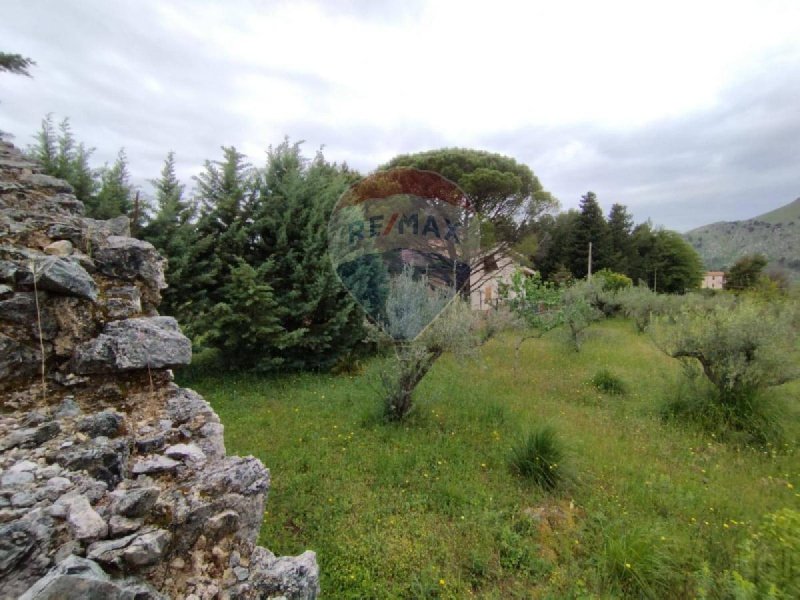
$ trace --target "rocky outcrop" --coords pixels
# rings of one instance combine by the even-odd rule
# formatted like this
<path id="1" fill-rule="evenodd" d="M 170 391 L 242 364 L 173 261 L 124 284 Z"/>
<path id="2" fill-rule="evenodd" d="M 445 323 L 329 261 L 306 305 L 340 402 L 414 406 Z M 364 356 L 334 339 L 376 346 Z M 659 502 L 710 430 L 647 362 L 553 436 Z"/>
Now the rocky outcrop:
<path id="1" fill-rule="evenodd" d="M 67 183 L 46 175 L 0 138 L 0 462 L 0 598 L 50 599 L 89 598 L 107 599 L 314 598 L 319 592 L 318 569 L 313 551 L 294 557 L 278 557 L 256 545 L 270 479 L 269 472 L 257 458 L 226 457 L 221 423 L 209 404 L 195 392 L 175 386 L 169 368 L 189 363 L 192 347 L 174 319 L 156 314 L 164 279 L 164 261 L 150 244 L 131 238 L 127 218 L 100 221 L 85 218 Z"/>

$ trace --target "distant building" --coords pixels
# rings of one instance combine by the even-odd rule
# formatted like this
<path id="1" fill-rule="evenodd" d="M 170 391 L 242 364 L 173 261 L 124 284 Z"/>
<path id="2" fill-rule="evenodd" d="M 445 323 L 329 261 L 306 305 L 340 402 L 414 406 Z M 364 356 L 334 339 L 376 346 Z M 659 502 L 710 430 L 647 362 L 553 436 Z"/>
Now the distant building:
<path id="1" fill-rule="evenodd" d="M 708 289 L 723 289 L 725 284 L 725 273 L 721 271 L 710 271 L 706 272 L 701 285 L 701 288 Z"/>
<path id="2" fill-rule="evenodd" d="M 535 273 L 532 269 L 522 266 L 519 261 L 514 258 L 512 253 L 501 251 L 490 251 L 477 261 L 470 274 L 470 301 L 472 310 L 487 310 L 491 308 L 496 308 L 501 301 L 500 291 L 502 286 L 509 286 L 512 282 L 512 277 L 515 271 L 519 270 L 528 275 Z"/>

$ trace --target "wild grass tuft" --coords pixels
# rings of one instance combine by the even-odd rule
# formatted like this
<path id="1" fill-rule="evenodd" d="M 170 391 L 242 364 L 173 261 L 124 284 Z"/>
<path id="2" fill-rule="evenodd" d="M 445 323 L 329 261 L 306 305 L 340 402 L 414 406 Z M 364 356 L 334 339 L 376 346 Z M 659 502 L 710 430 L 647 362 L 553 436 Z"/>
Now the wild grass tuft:
<path id="1" fill-rule="evenodd" d="M 549 425 L 541 426 L 530 432 L 512 447 L 509 459 L 509 466 L 514 473 L 520 476 L 531 480 L 545 490 L 554 490 L 562 482 L 563 467 L 562 463 L 564 456 L 563 447 L 555 429 Z"/>
<path id="2" fill-rule="evenodd" d="M 603 393 L 614 395 L 624 395 L 627 391 L 627 387 L 624 381 L 612 373 L 607 369 L 601 369 L 592 377 L 591 382 L 593 386 Z"/>

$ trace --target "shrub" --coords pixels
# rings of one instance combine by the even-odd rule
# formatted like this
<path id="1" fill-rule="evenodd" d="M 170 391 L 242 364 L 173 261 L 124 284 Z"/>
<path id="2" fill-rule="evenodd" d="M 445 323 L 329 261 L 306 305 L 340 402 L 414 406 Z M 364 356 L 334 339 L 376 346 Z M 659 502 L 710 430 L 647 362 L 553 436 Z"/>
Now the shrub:
<path id="1" fill-rule="evenodd" d="M 476 317 L 465 302 L 457 297 L 447 305 L 445 293 L 430 288 L 425 274 L 414 280 L 410 268 L 405 270 L 394 279 L 387 305 L 388 327 L 396 339 L 405 338 L 409 340 L 395 345 L 395 360 L 381 373 L 384 418 L 389 421 L 400 421 L 409 415 L 413 408 L 413 392 L 439 357 L 446 351 L 467 353 L 481 341 L 475 331 L 477 327 Z M 395 288 L 412 300 L 403 302 L 392 298 Z M 422 316 L 434 321 L 425 329 L 424 324 L 428 322 Z M 415 337 L 418 331 L 424 328 L 422 333 Z"/>
<path id="2" fill-rule="evenodd" d="M 633 320 L 637 329 L 641 333 L 645 331 L 650 324 L 653 317 L 668 314 L 675 303 L 671 296 L 660 295 L 655 293 L 645 286 L 628 287 L 617 293 L 617 299 L 625 316 Z"/>
<path id="3" fill-rule="evenodd" d="M 553 426 L 546 425 L 538 428 L 530 432 L 516 444 L 512 447 L 509 462 L 510 469 L 518 475 L 531 480 L 545 490 L 554 490 L 563 479 L 563 469 L 562 462 L 564 454 L 562 445 Z"/>
<path id="4" fill-rule="evenodd" d="M 613 292 L 617 292 L 625 289 L 631 287 L 633 283 L 630 277 L 620 273 L 615 272 L 607 268 L 605 268 L 594 274 L 594 278 L 599 282 L 603 290 Z"/>
<path id="5" fill-rule="evenodd" d="M 750 299 L 740 298 L 736 302 L 704 300 L 686 303 L 676 315 L 669 319 L 662 317 L 655 321 L 653 331 L 655 341 L 663 351 L 684 364 L 686 374 L 691 378 L 702 373 L 713 388 L 712 393 L 695 397 L 691 402 L 704 410 L 706 415 L 715 414 L 732 428 L 753 433 L 758 438 L 767 439 L 772 426 L 769 408 L 763 405 L 771 400 L 767 388 L 785 383 L 798 377 L 795 346 L 796 332 L 791 323 L 790 306 L 758 303 Z"/>
<path id="6" fill-rule="evenodd" d="M 563 320 L 568 328 L 570 344 L 575 351 L 579 351 L 585 329 L 594 321 L 600 318 L 602 314 L 593 304 L 599 289 L 590 282 L 581 281 L 575 284 L 566 290 L 563 297 Z"/>
<path id="7" fill-rule="evenodd" d="M 602 392 L 613 395 L 621 395 L 626 393 L 627 387 L 623 381 L 606 369 L 602 369 L 596 373 L 591 380 L 592 385 Z"/>

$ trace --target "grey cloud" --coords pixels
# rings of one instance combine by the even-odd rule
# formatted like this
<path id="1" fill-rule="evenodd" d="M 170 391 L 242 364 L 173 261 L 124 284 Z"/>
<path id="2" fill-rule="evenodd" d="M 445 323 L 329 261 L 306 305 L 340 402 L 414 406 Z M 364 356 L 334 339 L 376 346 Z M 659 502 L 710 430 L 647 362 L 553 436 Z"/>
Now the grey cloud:
<path id="1" fill-rule="evenodd" d="M 126 146 L 136 184 L 146 187 L 145 180 L 157 176 L 167 150 L 176 150 L 179 173 L 187 184 L 206 159 L 217 159 L 220 145 L 265 149 L 288 135 L 294 140 L 306 139 L 306 153 L 324 145 L 326 157 L 368 172 L 395 154 L 448 146 L 474 146 L 508 154 L 530 165 L 543 183 L 569 209 L 587 190 L 594 190 L 607 210 L 614 201 L 628 205 L 638 221 L 651 218 L 655 223 L 682 230 L 716 220 L 748 218 L 800 196 L 800 122 L 796 90 L 800 89 L 800 56 L 788 54 L 764 62 L 764 71 L 739 77 L 712 108 L 626 130 L 604 128 L 592 123 L 521 128 L 479 137 L 447 136 L 412 122 L 339 122 L 322 118 L 331 99 L 345 92 L 324 73 L 303 73 L 260 65 L 257 56 L 234 66 L 196 30 L 177 34 L 160 21 L 155 3 L 88 0 L 73 2 L 11 0 L 4 4 L 0 33 L 6 51 L 20 52 L 37 60 L 32 79 L 0 74 L 0 129 L 16 133 L 19 146 L 28 144 L 46 112 L 70 117 L 77 138 L 97 148 L 95 162 L 113 161 L 119 147 Z M 269 98 L 263 99 L 263 124 L 233 109 L 238 77 L 251 76 L 284 81 L 301 90 L 313 109 L 307 120 L 269 123 Z M 423 11 L 421 2 L 381 4 L 352 0 L 324 4 L 324 10 L 381 23 L 414 21 Z M 261 3 L 238 4 L 221 17 L 231 24 L 242 23 L 242 14 L 264 8 Z M 565 158 L 559 153 L 577 141 L 587 152 L 575 158 Z M 196 8 L 193 2 L 168 5 L 187 15 Z M 263 164 L 263 153 L 250 157 L 252 164 Z"/>

